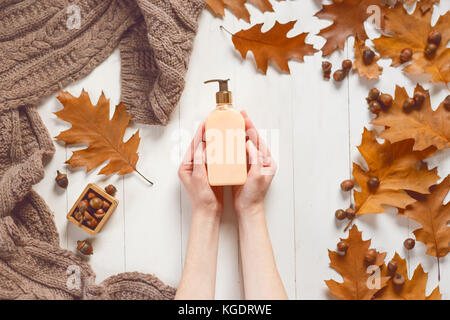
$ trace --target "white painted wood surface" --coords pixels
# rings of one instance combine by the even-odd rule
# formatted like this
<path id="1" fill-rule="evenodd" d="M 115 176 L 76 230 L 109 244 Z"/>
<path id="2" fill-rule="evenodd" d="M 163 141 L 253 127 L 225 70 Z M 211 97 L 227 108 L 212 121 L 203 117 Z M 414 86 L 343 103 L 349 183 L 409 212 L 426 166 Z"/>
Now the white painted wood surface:
<path id="1" fill-rule="evenodd" d="M 56 143 L 56 154 L 46 168 L 46 177 L 35 188 L 45 199 L 54 212 L 63 247 L 74 251 L 77 240 L 89 238 L 88 234 L 66 221 L 66 214 L 87 183 L 93 182 L 103 186 L 111 183 L 116 184 L 119 207 L 94 241 L 95 254 L 89 259 L 99 282 L 111 275 L 126 271 L 153 273 L 170 285 L 177 286 L 182 271 L 191 217 L 190 202 L 177 177 L 179 159 L 197 126 L 215 106 L 215 87 L 202 85 L 203 80 L 221 77 L 230 79 L 236 108 L 246 110 L 258 128 L 267 134 L 267 143 L 278 156 L 279 169 L 266 200 L 268 226 L 280 272 L 290 299 L 331 299 L 323 280 L 333 278 L 340 281 L 341 277 L 328 267 L 327 249 L 334 249 L 339 237 L 346 237 L 343 224 L 334 220 L 334 210 L 349 206 L 349 196 L 340 192 L 339 183 L 350 176 L 351 162 L 361 160 L 356 148 L 359 144 L 364 125 L 369 127 L 370 118 L 364 98 L 371 87 L 376 86 L 384 92 L 393 94 L 396 83 L 405 87 L 412 93 L 415 82 L 403 75 L 400 70 L 389 67 L 389 61 L 383 61 L 384 73 L 379 81 L 366 81 L 353 74 L 340 84 L 324 81 L 321 74 L 321 53 L 306 57 L 304 63 L 290 62 L 291 75 L 283 74 L 271 65 L 266 76 L 256 71 L 253 59 L 242 60 L 234 49 L 229 35 L 220 29 L 221 24 L 233 33 L 250 25 L 238 20 L 228 12 L 224 20 L 216 19 L 206 10 L 201 17 L 183 96 L 167 127 L 134 125 L 127 133 L 127 137 L 138 128 L 141 132 L 140 159 L 137 167 L 156 184 L 151 188 L 137 175 L 104 177 L 97 175 L 99 169 L 87 174 L 81 169 L 70 169 L 63 164 L 75 149 Z M 407 258 L 410 272 L 420 263 L 430 275 L 428 293 L 438 284 L 436 259 L 425 255 L 425 245 L 419 242 L 413 251 L 406 253 L 401 244 L 418 225 L 389 213 L 380 215 L 367 215 L 358 219 L 357 224 L 366 238 L 373 238 L 373 245 L 392 257 L 395 250 Z M 241 277 L 236 222 L 232 207 L 227 204 L 221 225 L 216 297 L 220 299 L 243 299 L 243 285 Z M 291 20 L 300 20 L 288 36 L 293 36 L 301 32 L 311 32 L 306 41 L 320 49 L 325 39 L 314 35 L 331 23 L 312 16 L 320 9 L 319 1 L 273 2 L 276 13 L 263 14 L 250 5 L 252 24 L 265 22 L 263 30 L 271 28 L 276 20 L 284 23 Z M 65 89 L 78 96 L 84 87 L 95 103 L 103 90 L 113 106 L 120 102 L 120 57 L 117 51 L 87 77 Z M 70 126 L 57 118 L 53 113 L 61 108 L 54 95 L 43 102 L 38 110 L 53 137 Z M 441 260 L 441 291 L 446 299 L 450 298 L 450 261 L 447 257 Z M 442 152 L 428 162 L 434 166 L 438 165 L 441 178 L 450 172 L 449 152 Z M 56 188 L 53 179 L 57 169 L 68 171 L 70 183 L 66 192 Z M 431 88 L 434 108 L 448 93 L 443 86 L 423 83 L 425 88 Z M 352 58 L 352 51 L 334 53 L 330 59 L 336 69 L 345 57 Z M 438 11 L 443 13 L 450 9 L 449 1 L 442 1 Z M 225 197 L 230 202 L 230 192 Z"/>

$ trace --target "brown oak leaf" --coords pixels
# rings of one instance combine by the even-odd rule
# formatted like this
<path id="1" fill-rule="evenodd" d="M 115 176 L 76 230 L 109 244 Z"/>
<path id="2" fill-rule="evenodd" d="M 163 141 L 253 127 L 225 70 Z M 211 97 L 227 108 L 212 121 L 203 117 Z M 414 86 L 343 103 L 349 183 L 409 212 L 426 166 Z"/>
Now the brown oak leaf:
<path id="1" fill-rule="evenodd" d="M 207 0 L 206 3 L 208 7 L 212 12 L 215 15 L 219 17 L 224 17 L 225 13 L 225 7 L 229 8 L 234 15 L 239 19 L 242 19 L 247 22 L 250 22 L 250 14 L 248 10 L 245 5 L 247 3 L 251 3 L 261 11 L 264 12 L 274 12 L 273 8 L 269 0 Z M 285 1 L 283 0 L 276 0 L 279 1 Z"/>
<path id="2" fill-rule="evenodd" d="M 345 255 L 341 255 L 334 251 L 328 250 L 330 261 L 330 267 L 336 270 L 343 278 L 343 282 L 339 283 L 334 280 L 326 280 L 325 282 L 332 294 L 340 299 L 349 300 L 370 300 L 379 290 L 387 285 L 389 277 L 383 275 L 379 280 L 379 287 L 373 285 L 370 278 L 375 269 L 371 266 L 376 266 L 380 267 L 383 265 L 386 253 L 377 252 L 377 256 L 375 261 L 370 267 L 365 261 L 365 256 L 370 246 L 371 240 L 362 240 L 362 232 L 359 232 L 355 224 L 349 231 L 349 237 L 341 240 L 347 243 L 348 248 Z"/>
<path id="3" fill-rule="evenodd" d="M 443 103 L 438 107 L 436 111 L 432 111 L 429 92 L 419 85 L 415 89 L 415 93 L 419 92 L 424 94 L 426 98 L 420 109 L 405 113 L 402 108 L 404 101 L 409 98 L 405 89 L 401 87 L 397 86 L 395 92 L 395 98 L 392 106 L 388 111 L 379 113 L 377 117 L 370 122 L 375 125 L 385 126 L 387 128 L 380 134 L 380 138 L 387 139 L 391 142 L 396 142 L 408 139 L 414 139 L 415 142 L 412 150 L 423 150 L 431 146 L 435 146 L 439 150 L 450 147 L 450 112 L 446 111 Z"/>
<path id="4" fill-rule="evenodd" d="M 63 141 L 67 144 L 72 144 L 87 143 L 89 146 L 85 149 L 73 152 L 72 158 L 65 162 L 74 167 L 78 167 L 82 166 L 86 167 L 87 172 L 99 166 L 106 161 L 110 161 L 101 170 L 99 174 L 109 175 L 115 173 L 122 175 L 135 171 L 140 174 L 136 169 L 138 158 L 137 150 L 140 142 L 139 131 L 133 134 L 128 141 L 123 142 L 125 131 L 131 119 L 131 115 L 127 113 L 125 105 L 121 102 L 116 108 L 112 119 L 110 119 L 110 112 L 109 101 L 102 92 L 96 107 L 92 104 L 87 92 L 83 90 L 80 97 L 76 98 L 68 92 L 59 92 L 58 99 L 65 108 L 55 113 L 59 118 L 72 124 L 71 128 L 59 134 L 56 139 Z"/>
<path id="5" fill-rule="evenodd" d="M 354 190 L 354 196 L 356 207 L 357 215 L 372 213 L 381 213 L 385 211 L 382 206 L 386 205 L 404 209 L 415 201 L 405 190 L 409 190 L 425 194 L 429 193 L 429 187 L 435 184 L 439 178 L 437 174 L 437 168 L 430 170 L 414 167 L 418 162 L 434 154 L 435 148 L 432 147 L 422 151 L 412 151 L 414 141 L 410 139 L 391 144 L 387 139 L 383 144 L 379 144 L 373 131 L 368 131 L 365 127 L 362 138 L 362 142 L 358 149 L 362 156 L 366 160 L 369 170 L 367 171 L 363 170 L 357 163 L 353 163 L 353 176 L 360 187 L 361 191 Z M 371 177 L 375 177 L 379 179 L 379 187 L 375 190 L 371 190 L 368 185 L 368 182 Z"/>
<path id="6" fill-rule="evenodd" d="M 321 19 L 333 20 L 333 24 L 323 29 L 319 33 L 319 35 L 325 38 L 326 42 L 323 48 L 322 47 L 323 56 L 328 56 L 337 49 L 344 49 L 346 39 L 351 36 L 357 36 L 363 41 L 367 39 L 368 37 L 365 30 L 364 23 L 373 13 L 369 10 L 367 10 L 369 6 L 378 5 L 382 9 L 382 0 L 344 0 L 341 2 L 336 2 L 332 4 L 323 6 L 322 10 L 321 10 L 314 15 Z"/>
<path id="7" fill-rule="evenodd" d="M 412 62 L 406 65 L 402 70 L 412 75 L 429 74 L 432 82 L 442 82 L 446 84 L 450 81 L 450 49 L 446 46 L 450 38 L 450 11 L 440 17 L 435 26 L 431 26 L 432 9 L 423 13 L 418 6 L 410 16 L 401 4 L 397 4 L 394 8 L 385 11 L 385 30 L 394 35 L 390 36 L 384 35 L 377 39 L 372 40 L 376 49 L 380 54 L 382 58 L 388 58 L 392 59 L 392 66 L 397 66 L 401 65 L 400 56 L 401 51 L 406 48 L 410 48 L 413 53 Z M 424 53 L 428 36 L 431 30 L 436 30 L 440 32 L 442 36 L 441 44 L 432 58 L 427 58 Z"/>
<path id="8" fill-rule="evenodd" d="M 419 0 L 421 1 L 417 4 L 423 14 L 427 12 L 432 9 L 434 4 L 436 4 L 440 3 L 440 0 Z"/>
<path id="9" fill-rule="evenodd" d="M 450 250 L 450 228 L 447 224 L 450 219 L 450 203 L 443 204 L 444 200 L 450 189 L 450 175 L 448 175 L 441 183 L 431 188 L 431 194 L 425 196 L 409 206 L 404 211 L 402 215 L 417 221 L 422 227 L 413 232 L 417 240 L 427 244 L 427 254 L 439 258 L 444 257 Z"/>
<path id="10" fill-rule="evenodd" d="M 355 60 L 353 64 L 353 69 L 358 71 L 359 77 L 365 77 L 369 80 L 378 79 L 382 72 L 383 68 L 377 64 L 377 60 L 378 62 L 380 56 L 376 55 L 373 61 L 370 65 L 366 65 L 363 61 L 363 51 L 366 49 L 371 49 L 366 46 L 364 42 L 357 37 L 355 37 L 354 49 L 356 50 L 354 52 L 355 56 Z"/>
<path id="11" fill-rule="evenodd" d="M 426 289 L 428 278 L 428 274 L 424 272 L 422 267 L 419 263 L 411 279 L 409 279 L 407 269 L 406 260 L 401 258 L 396 252 L 392 260 L 396 262 L 398 267 L 396 273 L 402 275 L 405 279 L 405 284 L 401 287 L 397 287 L 393 285 L 392 280 L 388 281 L 388 285 L 375 295 L 375 299 L 378 300 L 440 300 L 442 296 L 438 285 L 429 296 L 426 296 Z M 386 264 L 382 269 L 381 276 L 393 276 L 387 269 Z"/>
<path id="12" fill-rule="evenodd" d="M 274 27 L 265 33 L 261 31 L 263 24 L 258 24 L 247 30 L 243 30 L 233 35 L 233 42 L 236 49 L 240 52 L 242 57 L 245 59 L 249 51 L 252 51 L 256 61 L 257 66 L 265 75 L 267 71 L 269 60 L 273 61 L 284 71 L 291 73 L 287 62 L 291 59 L 296 59 L 300 61 L 304 61 L 304 55 L 313 55 L 317 50 L 310 44 L 305 43 L 305 39 L 308 34 L 303 33 L 291 38 L 287 38 L 286 35 L 293 27 L 296 21 L 292 21 L 285 24 L 275 23 Z"/>

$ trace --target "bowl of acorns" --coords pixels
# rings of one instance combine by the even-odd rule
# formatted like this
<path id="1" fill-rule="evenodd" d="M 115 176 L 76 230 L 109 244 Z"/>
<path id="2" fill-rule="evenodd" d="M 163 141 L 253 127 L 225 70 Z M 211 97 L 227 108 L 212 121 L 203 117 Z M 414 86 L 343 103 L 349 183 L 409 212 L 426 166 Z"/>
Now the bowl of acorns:
<path id="1" fill-rule="evenodd" d="M 99 233 L 118 205 L 118 200 L 114 198 L 115 187 L 111 185 L 107 186 L 104 190 L 94 184 L 89 184 L 84 190 L 68 214 L 67 219 L 90 234 L 95 235 Z"/>

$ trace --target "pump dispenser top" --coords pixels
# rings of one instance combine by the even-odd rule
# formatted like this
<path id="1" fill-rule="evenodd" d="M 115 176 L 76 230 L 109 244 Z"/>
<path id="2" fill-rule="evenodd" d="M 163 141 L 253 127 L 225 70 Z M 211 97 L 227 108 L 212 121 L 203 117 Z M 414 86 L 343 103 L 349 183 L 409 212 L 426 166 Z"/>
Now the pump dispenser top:
<path id="1" fill-rule="evenodd" d="M 232 103 L 232 92 L 228 90 L 228 81 L 231 79 L 224 79 L 226 80 L 218 79 L 212 79 L 214 80 L 210 80 L 203 82 L 206 84 L 214 82 L 218 82 L 219 84 L 219 90 L 216 94 L 216 101 L 217 105 L 231 105 Z"/>

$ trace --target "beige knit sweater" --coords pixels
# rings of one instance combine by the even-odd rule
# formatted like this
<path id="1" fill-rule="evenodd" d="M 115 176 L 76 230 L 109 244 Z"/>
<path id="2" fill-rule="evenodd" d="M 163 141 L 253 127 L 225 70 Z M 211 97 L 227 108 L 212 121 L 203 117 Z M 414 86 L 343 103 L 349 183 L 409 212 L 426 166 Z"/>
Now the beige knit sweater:
<path id="1" fill-rule="evenodd" d="M 35 108 L 41 98 L 86 75 L 105 59 L 119 45 L 122 62 L 122 98 L 136 121 L 151 124 L 166 124 L 182 93 L 190 53 L 199 15 L 205 4 L 205 0 L 1 0 L 0 5 L 0 299 L 172 299 L 176 290 L 167 286 L 153 276 L 135 273 L 127 273 L 111 277 L 98 286 L 90 266 L 73 253 L 59 248 L 59 238 L 52 213 L 39 195 L 32 191 L 32 186 L 44 177 L 44 163 L 55 153 L 52 142 Z M 75 5 L 79 8 L 80 28 L 69 28 L 67 7 Z"/>

